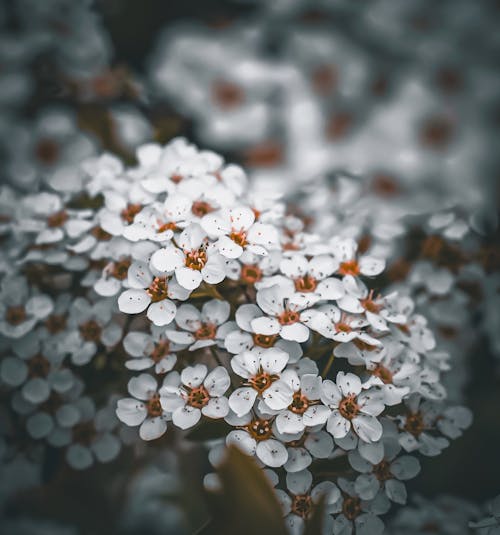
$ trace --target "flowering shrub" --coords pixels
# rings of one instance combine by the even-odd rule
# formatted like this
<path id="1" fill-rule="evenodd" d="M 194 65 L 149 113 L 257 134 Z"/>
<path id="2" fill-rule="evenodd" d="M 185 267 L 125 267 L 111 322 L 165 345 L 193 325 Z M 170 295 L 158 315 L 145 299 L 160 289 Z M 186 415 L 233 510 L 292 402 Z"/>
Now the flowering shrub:
<path id="1" fill-rule="evenodd" d="M 79 469 L 114 459 L 125 442 L 154 441 L 178 428 L 200 436 L 209 449 L 209 459 L 217 473 L 205 475 L 205 486 L 216 493 L 224 489 L 224 465 L 234 446 L 255 459 L 282 508 L 282 515 L 290 533 L 301 533 L 320 511 L 320 531 L 377 535 L 385 529 L 380 517 L 394 504 L 406 503 L 405 482 L 420 472 L 419 455 L 437 456 L 472 423 L 469 409 L 448 404 L 443 379 L 448 357 L 436 348 L 436 338 L 405 284 L 395 293 L 385 272 L 386 256 L 380 246 L 362 247 L 355 234 L 315 231 L 286 202 L 251 193 L 243 170 L 210 151 L 201 151 L 179 137 L 164 147 L 152 143 L 138 148 L 136 165 L 126 168 L 110 154 L 90 159 L 79 168 L 79 190 L 43 192 L 23 198 L 5 228 L 0 330 L 3 350 L 0 377 L 9 390 L 12 407 L 33 439 L 64 449 L 68 464 Z M 124 371 L 136 373 L 128 380 L 128 395 L 116 396 L 125 389 Z M 118 421 L 140 430 L 132 438 Z M 345 207 L 337 207 L 329 212 L 341 216 Z"/>

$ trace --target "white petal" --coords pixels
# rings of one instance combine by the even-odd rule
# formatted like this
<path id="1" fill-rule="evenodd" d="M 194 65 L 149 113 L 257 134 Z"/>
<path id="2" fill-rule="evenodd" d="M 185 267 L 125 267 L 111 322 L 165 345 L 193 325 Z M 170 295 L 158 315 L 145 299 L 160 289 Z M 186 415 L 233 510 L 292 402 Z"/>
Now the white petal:
<path id="1" fill-rule="evenodd" d="M 162 436 L 165 432 L 167 428 L 167 423 L 163 418 L 159 417 L 153 418 L 147 418 L 141 425 L 139 429 L 139 434 L 140 438 L 146 441 L 154 440 Z"/>
<path id="2" fill-rule="evenodd" d="M 146 288 L 152 283 L 153 277 L 146 263 L 137 261 L 134 261 L 130 266 L 128 270 L 127 280 L 130 287 L 136 289 L 142 289 Z"/>
<path id="3" fill-rule="evenodd" d="M 167 325 L 171 323 L 175 317 L 177 309 L 175 304 L 171 301 L 167 299 L 163 300 L 150 305 L 147 312 L 147 316 L 155 325 L 159 326 L 163 326 Z"/>
<path id="4" fill-rule="evenodd" d="M 204 382 L 204 385 L 211 397 L 217 397 L 222 396 L 226 392 L 230 385 L 231 381 L 228 373 L 226 369 L 222 366 L 218 366 L 211 371 L 207 376 Z"/>
<path id="5" fill-rule="evenodd" d="M 176 269 L 175 273 L 177 281 L 182 287 L 191 290 L 198 288 L 202 281 L 202 275 L 200 271 L 194 270 L 187 267 L 181 267 Z"/>
<path id="6" fill-rule="evenodd" d="M 309 328 L 303 324 L 298 322 L 290 325 L 283 325 L 281 328 L 280 334 L 283 339 L 297 342 L 302 343 L 307 341 L 309 337 Z"/>
<path id="7" fill-rule="evenodd" d="M 251 320 L 251 326 L 252 330 L 256 333 L 264 335 L 268 335 L 279 334 L 281 327 L 277 319 L 270 317 L 266 316 L 262 316 Z"/>
<path id="8" fill-rule="evenodd" d="M 118 304 L 120 311 L 131 314 L 136 314 L 142 312 L 147 308 L 151 301 L 150 297 L 145 291 L 136 289 L 130 289 L 122 293 L 118 299 Z"/>
<path id="9" fill-rule="evenodd" d="M 238 258 L 242 255 L 243 251 L 243 247 L 238 244 L 228 237 L 226 236 L 221 236 L 217 242 L 217 246 L 219 251 L 223 256 L 227 258 L 234 259 Z"/>
<path id="10" fill-rule="evenodd" d="M 343 396 L 356 395 L 361 392 L 361 382 L 360 378 L 356 375 L 351 373 L 338 372 L 336 379 L 336 382 Z"/>
<path id="11" fill-rule="evenodd" d="M 293 399 L 293 392 L 289 386 L 285 382 L 278 380 L 271 384 L 271 386 L 266 389 L 262 395 L 263 398 L 268 406 L 273 410 L 280 410 L 285 408 L 290 405 Z"/>
<path id="12" fill-rule="evenodd" d="M 382 435 L 383 430 L 382 426 L 376 417 L 370 415 L 358 414 L 352 421 L 353 428 L 360 438 L 366 442 L 375 442 L 379 440 Z"/>
<path id="13" fill-rule="evenodd" d="M 159 272 L 169 273 L 180 268 L 184 265 L 184 254 L 178 249 L 174 247 L 169 247 L 160 249 L 154 253 L 151 258 L 151 266 Z"/>
<path id="14" fill-rule="evenodd" d="M 226 321 L 229 317 L 230 313 L 230 305 L 227 301 L 217 300 L 219 299 L 214 299 L 205 303 L 202 308 L 202 317 L 205 322 L 212 323 L 216 325 L 220 325 Z"/>
<path id="15" fill-rule="evenodd" d="M 226 416 L 229 412 L 229 406 L 228 399 L 224 397 L 220 397 L 211 399 L 205 407 L 203 407 L 202 412 L 203 415 L 212 418 L 222 418 Z"/>
<path id="16" fill-rule="evenodd" d="M 226 440 L 226 445 L 234 445 L 238 447 L 245 453 L 248 455 L 253 455 L 256 450 L 256 442 L 246 431 L 240 430 L 235 430 L 237 431 L 232 431 L 227 435 Z"/>
<path id="17" fill-rule="evenodd" d="M 118 400 L 116 412 L 117 416 L 121 421 L 130 426 L 136 426 L 143 422 L 147 414 L 147 410 L 144 404 L 132 398 L 126 398 Z"/>
<path id="18" fill-rule="evenodd" d="M 276 440 L 271 439 L 260 442 L 257 444 L 256 453 L 257 457 L 266 465 L 272 467 L 279 467 L 284 465 L 288 458 L 288 454 L 284 445 L 280 442 Z"/>
<path id="19" fill-rule="evenodd" d="M 199 421 L 201 417 L 201 409 L 185 405 L 176 409 L 172 415 L 172 422 L 178 427 L 182 429 L 187 429 L 196 425 Z"/>
<path id="20" fill-rule="evenodd" d="M 157 388 L 157 382 L 151 375 L 145 374 L 141 374 L 138 376 L 130 379 L 128 385 L 128 390 L 131 395 L 140 400 L 145 400 L 149 399 L 152 393 L 156 392 Z"/>
<path id="21" fill-rule="evenodd" d="M 311 487 L 312 483 L 312 473 L 308 470 L 305 470 L 291 474 L 289 472 L 286 476 L 286 484 L 288 489 L 295 495 L 303 495 L 307 494 Z"/>
<path id="22" fill-rule="evenodd" d="M 242 416 L 249 413 L 252 408 L 254 403 L 257 396 L 257 391 L 250 387 L 243 387 L 235 390 L 231 395 L 229 399 L 229 406 L 234 413 L 239 416 Z"/>
<path id="23" fill-rule="evenodd" d="M 328 420 L 327 425 L 327 429 L 330 434 L 335 438 L 342 438 L 346 436 L 351 426 L 350 422 L 342 416 L 340 414 L 337 410 L 333 410 Z"/>
<path id="24" fill-rule="evenodd" d="M 191 388 L 195 388 L 200 386 L 205 378 L 207 374 L 207 367 L 203 364 L 196 364 L 198 365 L 188 367 L 182 370 L 181 376 L 181 380 L 183 384 Z"/>

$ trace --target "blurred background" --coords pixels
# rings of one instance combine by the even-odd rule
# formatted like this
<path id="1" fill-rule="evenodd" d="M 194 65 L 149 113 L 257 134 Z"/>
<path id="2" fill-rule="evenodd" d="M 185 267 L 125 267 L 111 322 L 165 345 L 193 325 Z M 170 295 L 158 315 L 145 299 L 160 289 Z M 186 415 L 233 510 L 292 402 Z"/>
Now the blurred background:
<path id="1" fill-rule="evenodd" d="M 447 387 L 451 398 L 472 408 L 475 424 L 440 457 L 425 459 L 421 475 L 409 484 L 409 494 L 421 494 L 432 501 L 445 494 L 467 501 L 443 505 L 443 512 L 479 506 L 500 492 L 500 324 L 500 247 L 498 227 L 500 152 L 498 148 L 500 125 L 500 2 L 493 0 L 366 0 L 260 0 L 140 0 L 3 0 L 0 4 L 0 183 L 20 192 L 35 192 L 43 183 L 62 191 L 76 180 L 78 161 L 108 150 L 132 165 L 136 147 L 150 141 L 165 143 L 179 135 L 246 167 L 254 191 L 286 196 L 303 212 L 315 210 L 314 190 L 345 175 L 381 204 L 390 234 L 402 217 L 448 211 L 476 234 L 474 259 L 459 274 L 454 251 L 470 247 L 464 233 L 449 234 L 453 247 L 440 251 L 439 266 L 453 274 L 453 292 L 428 290 L 425 303 L 436 304 L 434 319 L 442 344 L 453 356 Z M 66 465 L 56 448 L 3 450 L 0 472 L 0 508 L 4 533 L 99 534 L 196 533 L 207 519 L 207 506 L 199 477 L 208 471 L 206 455 L 196 440 L 182 441 L 174 434 L 147 445 L 124 436 L 122 452 L 111 464 L 95 465 L 82 473 Z M 393 270 L 420 255 L 418 233 L 392 254 Z M 110 376 L 117 395 L 125 392 L 127 377 Z M 9 212 L 9 195 L 2 188 L 0 216 Z M 425 272 L 412 272 L 414 285 L 425 285 Z M 448 533 L 432 526 L 417 532 Z M 5 413 L 9 396 L 1 389 Z M 2 436 L 11 432 L 10 423 L 3 425 Z"/>

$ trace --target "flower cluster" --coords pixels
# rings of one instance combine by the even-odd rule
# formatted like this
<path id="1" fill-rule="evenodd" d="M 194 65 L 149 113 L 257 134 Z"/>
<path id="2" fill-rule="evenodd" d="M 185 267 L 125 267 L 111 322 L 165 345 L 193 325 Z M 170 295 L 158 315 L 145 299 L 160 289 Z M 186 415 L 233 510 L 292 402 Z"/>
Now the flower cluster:
<path id="1" fill-rule="evenodd" d="M 396 292 L 384 280 L 388 255 L 374 237 L 373 246 L 361 246 L 357 234 L 324 233 L 293 213 L 287 202 L 249 192 L 245 171 L 209 151 L 201 151 L 180 137 L 167 145 L 147 144 L 137 150 L 137 164 L 126 168 L 116 157 L 105 155 L 87 160 L 79 171 L 79 191 L 44 191 L 24 197 L 6 222 L 5 239 L 9 251 L 3 270 L 0 330 L 3 344 L 0 378 L 10 393 L 12 407 L 33 439 L 64 448 L 67 461 L 77 469 L 114 459 L 124 443 L 156 440 L 176 428 L 183 430 L 224 422 L 222 434 L 208 442 L 210 462 L 217 467 L 232 444 L 256 459 L 273 484 L 291 533 L 300 533 L 319 499 L 325 499 L 325 524 L 334 533 L 383 533 L 381 517 L 393 503 L 406 503 L 405 481 L 416 476 L 421 467 L 417 455 L 436 456 L 472 423 L 469 409 L 448 404 L 441 376 L 448 367 L 448 356 L 437 349 L 435 337 L 409 291 Z M 128 396 L 119 398 L 117 383 L 105 398 L 86 383 L 87 372 L 110 378 L 127 369 L 136 373 L 128 382 Z M 206 474 L 207 488 L 218 488 L 217 475 Z M 140 430 L 132 438 L 118 421 Z M 323 468 L 332 466 L 325 479 Z"/>

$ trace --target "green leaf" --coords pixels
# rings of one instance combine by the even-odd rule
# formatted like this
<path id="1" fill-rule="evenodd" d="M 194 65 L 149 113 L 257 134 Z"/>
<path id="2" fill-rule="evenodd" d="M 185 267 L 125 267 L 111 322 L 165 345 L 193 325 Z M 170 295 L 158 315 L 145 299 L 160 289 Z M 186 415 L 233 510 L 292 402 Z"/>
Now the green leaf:
<path id="1" fill-rule="evenodd" d="M 268 480 L 261 469 L 252 458 L 247 456 L 234 446 L 228 448 L 226 459 L 218 470 L 222 486 L 222 492 L 216 501 L 216 509 L 212 517 L 214 521 L 214 533 L 224 535 L 286 535 L 287 531 L 284 523 L 282 509 Z"/>

